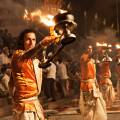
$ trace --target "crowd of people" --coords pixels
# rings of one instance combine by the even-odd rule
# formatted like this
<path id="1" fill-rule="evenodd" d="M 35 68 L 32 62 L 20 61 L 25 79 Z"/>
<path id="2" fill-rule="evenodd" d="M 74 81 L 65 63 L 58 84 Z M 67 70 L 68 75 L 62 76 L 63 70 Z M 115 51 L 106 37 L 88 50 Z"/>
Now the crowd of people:
<path id="1" fill-rule="evenodd" d="M 11 50 L 11 46 L 5 46 L 1 48 L 0 57 L 0 97 L 9 97 L 13 105 L 14 117 L 15 120 L 27 120 L 29 117 L 29 120 L 44 120 L 44 116 L 43 109 L 41 105 L 39 96 L 44 96 L 47 102 L 56 101 L 60 99 L 73 97 L 77 97 L 79 100 L 80 111 L 82 116 L 84 120 L 107 120 L 106 108 L 108 109 L 112 108 L 112 105 L 116 98 L 116 93 L 111 80 L 111 66 L 110 68 L 111 61 L 108 60 L 106 56 L 103 55 L 103 58 L 100 62 L 97 63 L 93 53 L 93 49 L 91 45 L 87 46 L 85 52 L 81 55 L 79 60 L 75 63 L 70 61 L 65 60 L 63 56 L 57 56 L 54 60 L 50 62 L 50 65 L 45 68 L 39 68 L 39 64 L 41 63 L 41 57 L 42 57 L 40 53 L 43 52 L 44 48 L 45 47 L 55 43 L 56 36 L 47 36 L 38 43 L 36 43 L 36 31 L 32 29 L 26 29 L 21 32 L 20 36 L 19 36 L 16 44 L 18 45 L 16 50 L 16 47 Z M 119 65 L 115 60 L 116 64 L 115 71 L 116 69 L 117 87 L 116 85 L 117 91 L 117 96 L 120 100 L 120 82 L 119 78 L 120 74 Z M 50 50 L 45 57 L 46 60 L 50 58 L 53 54 Z M 100 53 L 102 56 L 103 51 Z"/>

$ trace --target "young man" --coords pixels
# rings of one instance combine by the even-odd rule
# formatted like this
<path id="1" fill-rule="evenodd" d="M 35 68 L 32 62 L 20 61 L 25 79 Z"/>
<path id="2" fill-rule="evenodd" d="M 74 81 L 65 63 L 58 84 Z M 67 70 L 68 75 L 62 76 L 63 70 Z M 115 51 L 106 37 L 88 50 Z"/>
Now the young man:
<path id="1" fill-rule="evenodd" d="M 105 60 L 101 62 L 98 67 L 99 67 L 99 82 L 100 90 L 106 103 L 106 106 L 108 109 L 112 107 L 112 105 L 115 100 L 115 93 L 113 85 L 111 79 L 110 81 L 111 76 L 110 65 L 110 61 Z"/>
<path id="2" fill-rule="evenodd" d="M 107 117 L 105 107 L 105 103 L 102 97 L 96 82 L 96 71 L 95 62 L 93 58 L 92 60 L 92 46 L 88 46 L 87 50 L 83 53 L 80 59 L 80 71 L 81 75 L 80 88 L 80 109 L 83 119 L 84 120 L 107 120 Z"/>
<path id="3" fill-rule="evenodd" d="M 44 120 L 44 118 L 43 111 L 38 99 L 38 95 L 39 95 L 41 91 L 42 79 L 42 69 L 39 68 L 39 61 L 36 57 L 39 52 L 43 50 L 41 49 L 45 46 L 47 46 L 51 43 L 54 42 L 55 38 L 54 36 L 48 36 L 46 37 L 36 45 L 36 34 L 34 30 L 30 29 L 25 29 L 20 35 L 18 42 L 18 48 L 13 55 L 11 63 L 12 74 L 12 78 L 9 83 L 9 89 L 10 89 L 14 104 L 13 103 L 14 111 L 14 120 Z"/>

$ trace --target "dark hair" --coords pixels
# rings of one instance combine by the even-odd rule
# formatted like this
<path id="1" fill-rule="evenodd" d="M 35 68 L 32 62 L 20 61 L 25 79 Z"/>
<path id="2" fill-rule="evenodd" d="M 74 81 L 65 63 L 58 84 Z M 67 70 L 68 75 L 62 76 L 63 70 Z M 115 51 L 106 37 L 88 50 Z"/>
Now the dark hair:
<path id="1" fill-rule="evenodd" d="M 18 49 L 22 49 L 23 51 L 24 47 L 24 38 L 27 33 L 31 33 L 31 32 L 36 34 L 36 31 L 33 29 L 27 29 L 23 30 L 20 34 L 18 38 L 18 45 L 17 43 Z"/>

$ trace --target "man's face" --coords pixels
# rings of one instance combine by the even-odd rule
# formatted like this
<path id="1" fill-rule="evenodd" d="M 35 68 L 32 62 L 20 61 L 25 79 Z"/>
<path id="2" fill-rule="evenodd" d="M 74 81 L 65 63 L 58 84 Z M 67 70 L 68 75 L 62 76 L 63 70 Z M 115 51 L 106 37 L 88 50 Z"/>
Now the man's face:
<path id="1" fill-rule="evenodd" d="M 25 50 L 29 50 L 35 47 L 36 43 L 36 37 L 35 33 L 31 32 L 29 33 L 27 33 L 24 38 L 24 46 Z"/>
<path id="2" fill-rule="evenodd" d="M 87 52 L 91 54 L 93 50 L 92 47 L 89 47 L 87 50 Z"/>

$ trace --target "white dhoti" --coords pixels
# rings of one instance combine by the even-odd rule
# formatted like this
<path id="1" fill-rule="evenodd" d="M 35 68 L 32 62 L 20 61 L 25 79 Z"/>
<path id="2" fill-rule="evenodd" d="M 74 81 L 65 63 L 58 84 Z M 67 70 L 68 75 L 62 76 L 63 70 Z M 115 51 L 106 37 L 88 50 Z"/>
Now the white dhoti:
<path id="1" fill-rule="evenodd" d="M 80 111 L 83 118 L 83 120 L 107 120 L 106 106 L 101 94 L 99 91 L 99 90 L 95 91 L 90 91 L 92 92 L 87 91 L 85 92 L 81 91 L 80 96 Z"/>
<path id="2" fill-rule="evenodd" d="M 117 80 L 117 95 L 120 100 L 120 80 Z"/>
<path id="3" fill-rule="evenodd" d="M 25 110 L 17 111 L 19 110 L 14 110 L 13 115 L 13 120 L 45 120 L 42 107 L 40 104 L 39 100 L 37 99 L 35 100 L 34 101 L 34 110 Z"/>
<path id="4" fill-rule="evenodd" d="M 107 78 L 107 83 L 105 84 L 100 85 L 100 90 L 102 94 L 104 99 L 106 102 L 107 107 L 112 107 L 112 105 L 115 100 L 115 93 L 111 80 Z"/>

